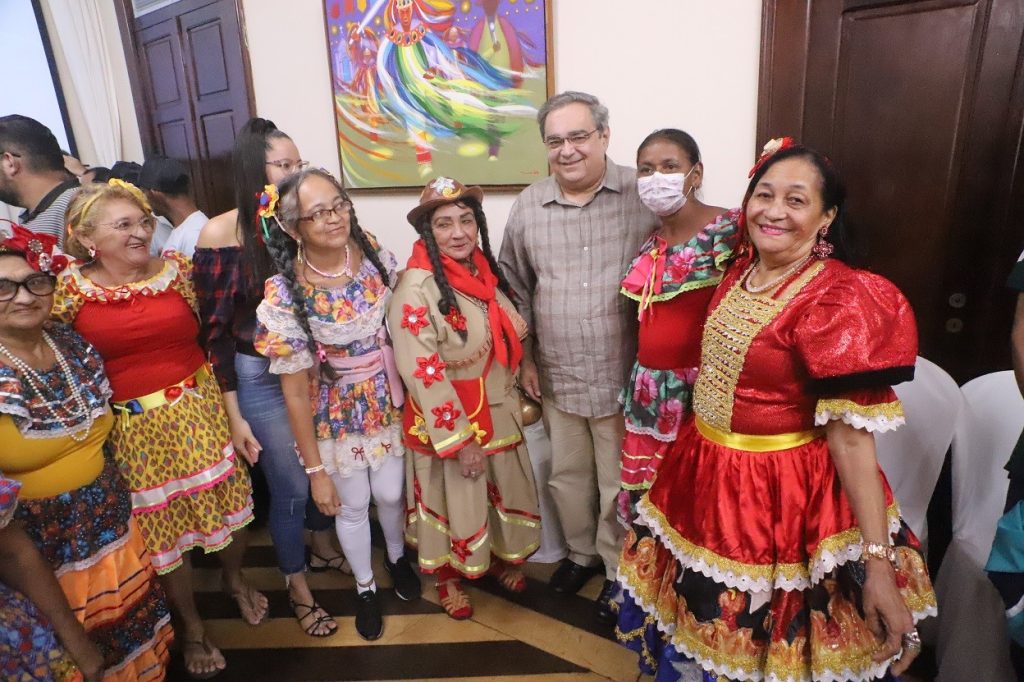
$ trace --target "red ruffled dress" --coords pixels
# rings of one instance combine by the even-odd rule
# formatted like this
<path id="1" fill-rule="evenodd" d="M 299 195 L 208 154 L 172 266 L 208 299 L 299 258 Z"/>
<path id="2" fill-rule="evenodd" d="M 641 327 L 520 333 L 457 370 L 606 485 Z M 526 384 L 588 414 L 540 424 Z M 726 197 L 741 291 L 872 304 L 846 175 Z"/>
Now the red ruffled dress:
<path id="1" fill-rule="evenodd" d="M 895 429 L 903 423 L 902 408 L 890 385 L 912 377 L 917 347 L 916 325 L 908 302 L 888 280 L 832 260 L 814 261 L 769 295 L 754 295 L 742 288 L 752 263 L 745 259 L 730 268 L 713 298 L 702 341 L 701 367 L 694 390 L 693 412 L 648 494 L 637 505 L 639 527 L 629 530 L 620 561 L 619 579 L 627 592 L 619 623 L 619 636 L 641 653 L 641 666 L 667 680 L 687 661 L 731 680 L 867 680 L 883 676 L 889 664 L 870 660 L 877 645 L 858 608 L 864 577 L 861 534 L 830 454 L 822 427 L 834 418 L 871 432 Z M 917 540 L 903 522 L 882 471 L 891 540 L 897 552 L 896 576 L 903 598 L 916 620 L 937 612 L 935 598 Z"/>

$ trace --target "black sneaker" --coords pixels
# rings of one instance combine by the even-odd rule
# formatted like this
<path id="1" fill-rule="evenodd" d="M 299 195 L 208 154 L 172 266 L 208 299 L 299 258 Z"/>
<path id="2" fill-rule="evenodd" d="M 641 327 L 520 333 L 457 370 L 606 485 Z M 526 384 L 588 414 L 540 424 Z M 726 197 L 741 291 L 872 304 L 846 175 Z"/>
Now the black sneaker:
<path id="1" fill-rule="evenodd" d="M 412 601 L 420 598 L 422 593 L 422 587 L 418 576 L 408 560 L 403 555 L 393 564 L 385 557 L 384 566 L 393 581 L 395 594 L 404 601 Z"/>
<path id="2" fill-rule="evenodd" d="M 360 636 L 366 640 L 372 641 L 380 638 L 383 631 L 383 623 L 380 602 L 375 590 L 365 590 L 357 595 L 357 603 L 355 621 L 355 626 Z"/>

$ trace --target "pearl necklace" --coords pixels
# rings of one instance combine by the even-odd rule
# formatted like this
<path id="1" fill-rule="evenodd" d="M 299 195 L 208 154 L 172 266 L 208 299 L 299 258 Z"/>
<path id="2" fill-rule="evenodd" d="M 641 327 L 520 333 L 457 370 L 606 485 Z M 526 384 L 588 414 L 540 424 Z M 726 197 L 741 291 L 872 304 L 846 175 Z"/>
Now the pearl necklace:
<path id="1" fill-rule="evenodd" d="M 43 339 L 53 352 L 64 379 L 65 385 L 70 386 L 73 398 L 79 411 L 84 417 L 85 428 L 68 435 L 76 442 L 82 442 L 86 440 L 94 422 L 91 411 L 81 392 L 79 384 L 75 381 L 70 368 L 66 359 L 48 334 L 43 332 Z M 44 399 L 44 405 L 53 420 L 69 430 L 75 426 L 75 422 L 79 420 L 79 414 L 72 414 L 70 419 L 61 417 L 45 399 L 45 382 L 39 374 L 23 360 L 0 343 L 0 352 L 8 358 L 40 399 Z"/>
<path id="2" fill-rule="evenodd" d="M 318 269 L 307 259 L 303 258 L 304 264 L 315 273 L 323 277 L 330 279 L 337 279 L 346 276 L 353 280 L 353 275 L 350 263 L 350 251 L 348 243 L 345 244 L 345 266 L 341 272 L 333 273 L 325 272 Z"/>
<path id="3" fill-rule="evenodd" d="M 748 275 L 744 281 L 744 287 L 747 292 L 756 294 L 765 292 L 773 288 L 792 275 L 805 265 L 814 255 L 810 254 L 789 268 L 779 276 L 762 285 L 755 286 L 750 283 L 750 279 L 759 269 L 761 263 L 758 259 L 748 270 Z"/>

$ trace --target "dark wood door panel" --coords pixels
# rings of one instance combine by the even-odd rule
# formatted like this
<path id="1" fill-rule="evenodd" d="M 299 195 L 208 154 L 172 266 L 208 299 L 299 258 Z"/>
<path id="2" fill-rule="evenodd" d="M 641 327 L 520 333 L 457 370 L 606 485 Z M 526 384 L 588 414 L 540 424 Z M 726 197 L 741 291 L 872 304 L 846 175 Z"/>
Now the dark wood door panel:
<path id="1" fill-rule="evenodd" d="M 887 1 L 815 0 L 811 3 L 767 0 L 764 4 L 761 87 L 758 121 L 758 141 L 789 133 L 831 155 L 843 174 L 849 188 L 848 221 L 866 247 L 866 265 L 894 280 L 909 297 L 918 317 L 922 354 L 939 363 L 961 381 L 1008 365 L 1008 333 L 1013 297 L 1002 290 L 1005 276 L 1024 243 L 1024 223 L 1009 216 L 1023 214 L 1021 191 L 1017 191 L 1024 110 L 1022 51 L 1024 5 L 1018 0 L 896 0 Z"/>

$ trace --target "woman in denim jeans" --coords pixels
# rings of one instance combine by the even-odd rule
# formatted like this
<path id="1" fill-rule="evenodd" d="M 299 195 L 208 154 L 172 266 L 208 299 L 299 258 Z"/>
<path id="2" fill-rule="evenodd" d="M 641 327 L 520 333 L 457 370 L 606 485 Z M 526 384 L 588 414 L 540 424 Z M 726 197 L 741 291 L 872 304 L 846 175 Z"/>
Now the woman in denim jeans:
<path id="1" fill-rule="evenodd" d="M 256 226 L 254 197 L 269 183 L 279 183 L 290 174 L 306 166 L 292 140 L 267 119 L 253 118 L 244 125 L 235 141 L 233 156 L 235 199 L 239 208 L 215 217 L 202 229 L 194 256 L 195 284 L 202 320 L 201 343 L 208 352 L 229 413 L 232 437 L 236 448 L 259 453 L 259 461 L 270 490 L 269 526 L 281 571 L 285 574 L 291 605 L 301 627 L 310 636 L 327 637 L 337 629 L 337 623 L 315 602 L 305 577 L 304 526 L 314 531 L 310 556 L 310 570 L 342 569 L 344 559 L 331 545 L 333 521 L 309 503 L 309 481 L 297 456 L 278 377 L 268 372 L 270 362 L 255 351 L 252 344 L 256 321 L 256 309 L 263 297 L 264 281 L 276 273 Z"/>

